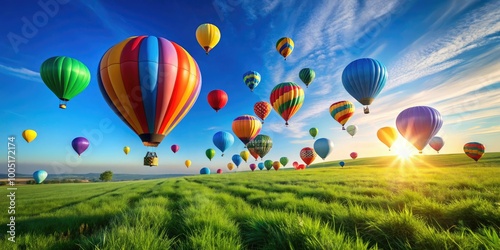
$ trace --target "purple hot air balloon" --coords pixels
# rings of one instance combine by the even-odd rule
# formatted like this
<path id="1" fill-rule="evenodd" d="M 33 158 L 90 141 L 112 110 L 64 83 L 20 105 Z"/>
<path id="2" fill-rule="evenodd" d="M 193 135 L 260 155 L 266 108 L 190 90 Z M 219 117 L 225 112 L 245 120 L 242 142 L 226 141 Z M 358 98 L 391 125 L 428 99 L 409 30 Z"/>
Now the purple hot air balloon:
<path id="1" fill-rule="evenodd" d="M 425 106 L 418 106 L 414 107 L 411 107 L 402 111 L 397 117 L 396 122 L 396 126 L 400 134 L 409 142 L 422 153 L 423 149 L 429 142 L 439 131 L 443 123 L 441 115 L 436 109 Z"/>
<path id="2" fill-rule="evenodd" d="M 74 139 L 73 138 L 72 145 L 73 149 L 76 151 L 79 157 L 89 146 L 89 142 L 86 138 L 82 137 L 78 137 Z"/>
<path id="3" fill-rule="evenodd" d="M 257 168 L 257 164 L 253 163 L 252 162 L 249 166 L 252 171 L 253 171 Z"/>
<path id="4" fill-rule="evenodd" d="M 176 144 L 175 144 L 171 146 L 171 149 L 173 153 L 175 153 L 181 148 Z"/>

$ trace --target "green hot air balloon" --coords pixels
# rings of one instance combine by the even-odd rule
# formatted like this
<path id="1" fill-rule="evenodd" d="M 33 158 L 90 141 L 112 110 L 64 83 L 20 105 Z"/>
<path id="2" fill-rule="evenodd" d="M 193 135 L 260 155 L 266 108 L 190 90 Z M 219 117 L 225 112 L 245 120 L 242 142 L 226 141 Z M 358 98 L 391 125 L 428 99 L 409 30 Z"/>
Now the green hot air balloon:
<path id="1" fill-rule="evenodd" d="M 286 157 L 281 157 L 280 160 L 280 162 L 283 166 L 284 168 L 286 166 L 289 161 L 290 160 Z"/>
<path id="2" fill-rule="evenodd" d="M 314 79 L 315 78 L 315 74 L 314 70 L 313 70 L 309 68 L 303 68 L 299 73 L 299 78 L 303 81 L 307 88 Z"/>
<path id="3" fill-rule="evenodd" d="M 266 160 L 264 163 L 265 168 L 268 170 L 270 170 L 273 166 L 273 161 L 271 160 Z"/>
<path id="4" fill-rule="evenodd" d="M 211 161 L 211 159 L 215 156 L 215 152 L 216 153 L 214 149 L 210 148 L 208 149 L 207 149 L 205 153 L 208 159 Z"/>
<path id="5" fill-rule="evenodd" d="M 271 150 L 273 143 L 272 138 L 266 135 L 260 134 L 247 144 L 247 148 L 250 152 L 254 151 L 255 153 L 256 154 L 262 158 Z"/>
<path id="6" fill-rule="evenodd" d="M 91 78 L 89 69 L 81 62 L 73 58 L 62 56 L 55 56 L 57 57 L 52 57 L 43 62 L 41 66 L 40 73 L 42 79 L 47 86 L 61 101 L 59 106 L 62 110 L 66 108 L 66 102 L 70 100 L 84 90 L 89 84 Z"/>
<path id="7" fill-rule="evenodd" d="M 313 137 L 314 140 L 315 138 L 316 137 L 318 133 L 318 129 L 314 127 L 309 130 L 309 134 Z"/>

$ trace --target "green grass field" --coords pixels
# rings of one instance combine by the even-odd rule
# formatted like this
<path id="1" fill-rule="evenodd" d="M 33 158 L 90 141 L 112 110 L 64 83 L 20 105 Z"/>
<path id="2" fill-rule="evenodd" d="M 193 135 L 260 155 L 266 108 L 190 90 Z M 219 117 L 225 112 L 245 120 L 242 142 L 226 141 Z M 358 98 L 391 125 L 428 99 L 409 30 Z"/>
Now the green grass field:
<path id="1" fill-rule="evenodd" d="M 254 249 L 488 249 L 500 249 L 500 153 L 488 153 L 477 163 L 463 155 L 416 156 L 412 164 L 400 164 L 392 157 L 346 160 L 345 168 L 340 168 L 336 162 L 315 165 L 305 170 L 278 170 L 238 173 L 129 182 L 34 185 L 19 186 L 16 195 L 16 244 L 7 240 L 8 202 L 6 187 L 1 187 L 2 235 L 0 249 Z"/>

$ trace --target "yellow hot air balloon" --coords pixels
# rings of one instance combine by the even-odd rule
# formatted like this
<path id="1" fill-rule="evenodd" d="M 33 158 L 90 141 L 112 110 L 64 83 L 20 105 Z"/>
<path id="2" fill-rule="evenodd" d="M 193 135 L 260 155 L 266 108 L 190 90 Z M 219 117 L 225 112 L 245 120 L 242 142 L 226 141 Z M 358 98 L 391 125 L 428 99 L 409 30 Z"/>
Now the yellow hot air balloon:
<path id="1" fill-rule="evenodd" d="M 390 149 L 395 141 L 396 141 L 398 137 L 398 133 L 396 129 L 392 127 L 381 127 L 377 132 L 377 136 L 379 140 L 383 143 Z"/>
<path id="2" fill-rule="evenodd" d="M 125 153 L 127 156 L 130 151 L 130 147 L 126 146 L 123 148 L 124 153 Z"/>
<path id="3" fill-rule="evenodd" d="M 209 23 L 206 23 L 199 26 L 196 31 L 196 38 L 201 47 L 205 50 L 206 54 L 208 55 L 211 50 L 217 45 L 220 40 L 220 32 L 217 26 L 214 25 Z"/>
<path id="4" fill-rule="evenodd" d="M 227 167 L 231 172 L 233 170 L 235 165 L 232 163 L 228 163 L 227 166 Z"/>
<path id="5" fill-rule="evenodd" d="M 240 155 L 245 162 L 247 162 L 248 158 L 249 158 L 250 154 L 248 151 L 244 150 L 245 151 L 242 151 L 241 150 Z"/>
<path id="6" fill-rule="evenodd" d="M 22 134 L 23 138 L 29 143 L 34 140 L 37 136 L 37 135 L 36 131 L 29 129 L 28 130 L 24 130 Z"/>
<path id="7" fill-rule="evenodd" d="M 185 163 L 185 165 L 188 169 L 190 167 L 191 163 L 191 161 L 190 160 L 186 160 Z"/>

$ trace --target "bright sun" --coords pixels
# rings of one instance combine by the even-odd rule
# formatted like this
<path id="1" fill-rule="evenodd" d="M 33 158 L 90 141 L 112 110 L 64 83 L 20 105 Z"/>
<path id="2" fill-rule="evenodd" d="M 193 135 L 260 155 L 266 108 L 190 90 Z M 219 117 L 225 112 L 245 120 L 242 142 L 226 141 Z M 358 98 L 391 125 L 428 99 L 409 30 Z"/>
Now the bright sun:
<path id="1" fill-rule="evenodd" d="M 399 143 L 399 145 L 394 145 L 397 147 L 394 147 L 395 152 L 398 156 L 399 159 L 403 161 L 408 160 L 412 157 L 414 153 L 413 151 L 414 151 L 411 145 L 407 143 Z"/>

